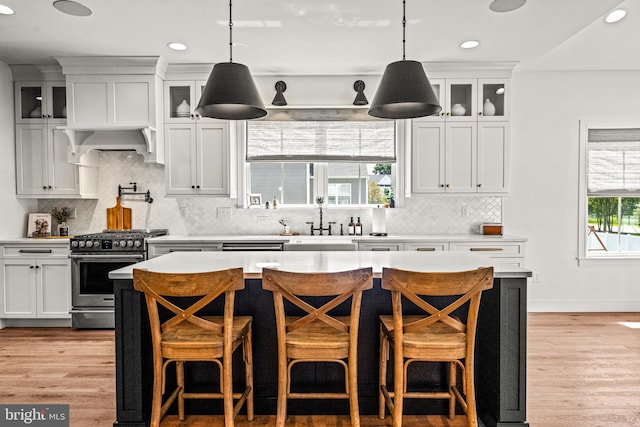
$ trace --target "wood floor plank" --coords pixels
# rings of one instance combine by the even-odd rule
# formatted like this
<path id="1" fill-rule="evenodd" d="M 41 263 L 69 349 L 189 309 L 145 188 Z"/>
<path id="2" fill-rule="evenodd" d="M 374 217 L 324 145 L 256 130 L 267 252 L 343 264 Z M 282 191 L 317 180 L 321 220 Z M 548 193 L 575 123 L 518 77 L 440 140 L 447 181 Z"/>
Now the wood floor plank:
<path id="1" fill-rule="evenodd" d="M 625 321 L 640 327 L 640 313 L 528 313 L 527 404 L 528 421 L 532 427 L 572 427 L 597 426 L 640 427 L 640 329 L 626 326 Z M 114 332 L 109 330 L 75 330 L 67 328 L 8 328 L 0 330 L 0 403 L 7 404 L 69 404 L 72 427 L 112 427 L 115 416 L 115 365 Z M 287 427 L 346 427 L 350 425 L 348 416 L 291 416 L 287 422 Z M 466 425 L 464 417 L 459 416 L 452 422 L 445 417 L 412 417 L 405 417 L 405 427 L 460 427 Z M 163 427 L 186 427 L 223 426 L 222 417 L 190 416 L 182 423 L 173 415 L 164 420 Z M 265 427 L 275 425 L 275 417 L 259 415 L 251 422 L 239 415 L 237 427 Z M 377 416 L 362 416 L 362 427 L 391 426 L 390 417 L 379 421 Z"/>

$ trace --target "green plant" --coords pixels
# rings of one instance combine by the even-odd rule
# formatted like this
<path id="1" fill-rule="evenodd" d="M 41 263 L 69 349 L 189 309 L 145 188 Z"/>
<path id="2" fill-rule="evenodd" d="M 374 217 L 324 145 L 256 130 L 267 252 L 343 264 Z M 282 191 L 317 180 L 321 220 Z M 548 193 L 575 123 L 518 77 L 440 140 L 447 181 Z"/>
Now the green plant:
<path id="1" fill-rule="evenodd" d="M 54 219 L 59 223 L 65 222 L 69 219 L 71 212 L 69 208 L 65 207 L 61 208 L 57 207 L 53 207 L 51 211 L 51 213 Z"/>

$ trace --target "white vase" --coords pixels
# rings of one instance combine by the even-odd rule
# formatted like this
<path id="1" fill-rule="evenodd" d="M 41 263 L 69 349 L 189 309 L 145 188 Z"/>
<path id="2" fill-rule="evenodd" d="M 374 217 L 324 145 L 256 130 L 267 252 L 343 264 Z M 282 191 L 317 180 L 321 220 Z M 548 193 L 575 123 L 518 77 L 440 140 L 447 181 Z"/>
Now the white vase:
<path id="1" fill-rule="evenodd" d="M 487 98 L 484 103 L 483 108 L 483 115 L 486 116 L 494 116 L 496 112 L 495 105 L 491 102 L 489 98 Z"/>
<path id="2" fill-rule="evenodd" d="M 190 107 L 186 100 L 182 100 L 184 101 L 177 107 L 176 112 L 177 117 L 189 117 L 190 113 Z"/>
<path id="3" fill-rule="evenodd" d="M 454 104 L 451 109 L 451 115 L 454 116 L 464 116 L 466 112 L 466 108 L 461 104 Z"/>

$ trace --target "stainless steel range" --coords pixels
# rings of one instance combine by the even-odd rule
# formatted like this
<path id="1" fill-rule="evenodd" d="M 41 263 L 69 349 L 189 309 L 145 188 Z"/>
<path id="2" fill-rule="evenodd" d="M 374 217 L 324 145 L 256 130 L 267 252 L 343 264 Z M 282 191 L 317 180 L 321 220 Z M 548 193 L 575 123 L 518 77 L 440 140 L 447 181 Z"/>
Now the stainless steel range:
<path id="1" fill-rule="evenodd" d="M 72 327 L 77 328 L 114 328 L 114 282 L 107 277 L 109 272 L 122 267 L 140 262 L 147 259 L 147 247 L 146 238 L 168 234 L 165 228 L 155 230 L 137 230 L 115 231 L 106 230 L 101 233 L 88 234 L 74 236 L 70 241 L 71 274 L 72 280 Z"/>

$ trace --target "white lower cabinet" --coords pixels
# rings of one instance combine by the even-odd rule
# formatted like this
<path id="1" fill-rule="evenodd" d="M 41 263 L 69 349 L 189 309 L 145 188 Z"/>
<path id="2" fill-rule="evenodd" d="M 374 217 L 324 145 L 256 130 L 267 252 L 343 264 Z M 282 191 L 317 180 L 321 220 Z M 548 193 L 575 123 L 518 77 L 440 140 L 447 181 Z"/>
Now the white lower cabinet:
<path id="1" fill-rule="evenodd" d="M 514 241 L 509 242 L 462 242 L 464 243 L 452 242 L 450 245 L 450 250 L 455 251 L 465 251 L 483 254 L 495 260 L 501 264 L 521 267 L 524 263 L 524 242 Z"/>
<path id="2" fill-rule="evenodd" d="M 46 256 L 38 256 L 33 252 L 44 253 L 49 249 L 18 248 L 12 251 L 4 247 L 2 253 L 13 252 L 18 256 L 11 256 L 0 259 L 0 318 L 21 318 L 25 319 L 44 318 L 66 319 L 70 318 L 71 298 L 71 281 L 70 262 L 68 258 L 55 256 L 57 250 Z"/>
<path id="3" fill-rule="evenodd" d="M 361 251 L 400 251 L 404 250 L 404 243 L 400 242 L 388 243 L 363 243 L 359 242 L 358 245 L 358 250 Z"/>

